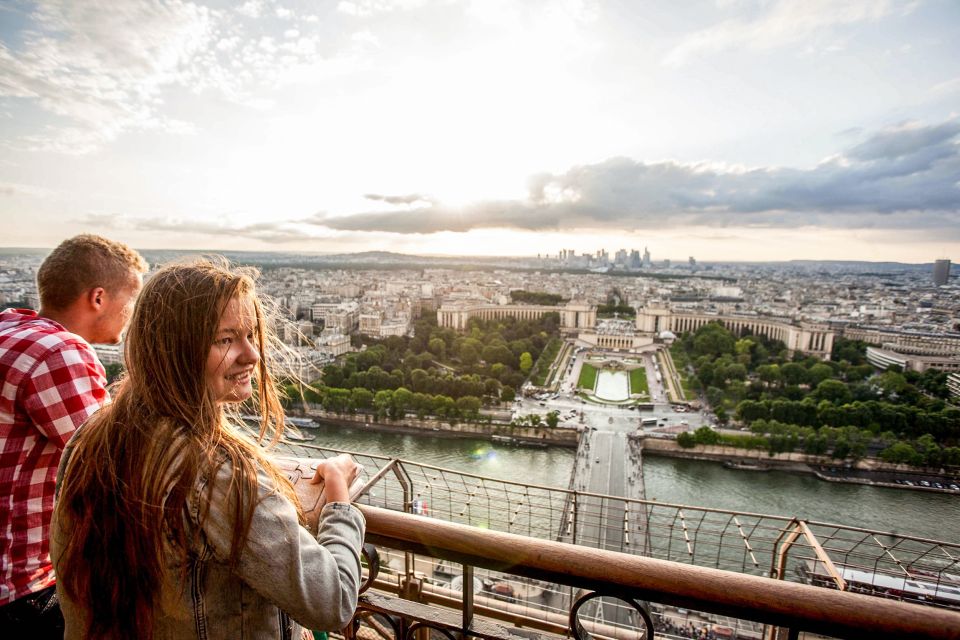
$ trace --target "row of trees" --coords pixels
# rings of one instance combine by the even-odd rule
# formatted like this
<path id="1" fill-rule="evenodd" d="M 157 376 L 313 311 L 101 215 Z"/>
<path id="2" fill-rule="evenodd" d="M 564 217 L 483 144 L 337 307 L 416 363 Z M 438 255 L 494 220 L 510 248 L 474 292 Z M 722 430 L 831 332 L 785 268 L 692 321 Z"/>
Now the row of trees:
<path id="1" fill-rule="evenodd" d="M 911 441 L 900 440 L 891 432 L 884 432 L 878 437 L 869 431 L 852 426 L 840 427 L 822 427 L 818 429 L 773 421 L 759 421 L 751 427 L 751 433 L 742 435 L 722 434 L 707 427 L 702 427 L 692 433 L 680 433 L 677 440 L 680 447 L 691 448 L 699 444 L 729 446 L 739 448 L 767 451 L 770 455 L 797 451 L 813 455 L 828 455 L 837 459 L 859 459 L 874 453 L 885 462 L 931 467 L 960 466 L 960 446 L 940 446 L 929 433 Z"/>
<path id="2" fill-rule="evenodd" d="M 434 415 L 454 421 L 458 419 L 477 419 L 482 402 L 478 396 L 466 395 L 455 399 L 447 395 L 414 392 L 402 387 L 395 389 L 385 389 L 374 392 L 362 387 L 349 389 L 321 386 L 307 391 L 305 395 L 306 401 L 322 405 L 325 410 L 337 413 L 355 413 L 359 411 L 370 412 L 377 417 L 396 419 L 404 417 L 408 412 L 414 413 L 421 419 L 429 415 Z"/>
<path id="3" fill-rule="evenodd" d="M 751 429 L 750 436 L 729 436 L 729 445 L 764 448 L 772 453 L 797 451 L 855 458 L 876 453 L 882 458 L 915 464 L 954 464 L 960 441 L 960 410 L 947 404 L 946 375 L 941 372 L 876 371 L 865 360 L 865 343 L 837 339 L 831 362 L 798 354 L 791 358 L 783 343 L 752 335 L 736 337 L 719 323 L 712 323 L 682 337 L 679 345 L 694 369 L 691 385 L 704 394 L 720 421 L 726 423 L 731 416 Z M 690 446 L 697 443 L 692 434 L 682 440 Z"/>
<path id="4" fill-rule="evenodd" d="M 874 400 L 846 403 L 832 402 L 825 399 L 817 400 L 815 391 L 806 400 L 798 401 L 781 399 L 756 401 L 745 400 L 738 404 L 735 415 L 743 425 L 752 426 L 756 421 L 772 420 L 800 426 L 819 428 L 823 426 L 841 427 L 850 425 L 866 430 L 875 435 L 887 432 L 906 438 L 917 438 L 925 434 L 930 434 L 939 441 L 954 442 L 960 430 L 960 409 L 945 406 L 939 411 L 924 410 L 920 407 Z"/>
<path id="5" fill-rule="evenodd" d="M 334 412 L 369 411 L 381 417 L 399 418 L 409 411 L 421 416 L 431 414 L 450 419 L 476 419 L 484 402 L 511 401 L 552 336 L 558 334 L 559 316 L 554 313 L 537 320 L 518 320 L 511 318 L 493 321 L 471 320 L 466 334 L 437 326 L 434 318 L 426 318 L 416 324 L 414 337 L 390 337 L 383 340 L 363 339 L 362 351 L 349 354 L 339 362 L 324 367 L 321 378 L 313 383 L 313 390 L 305 392 L 305 399 Z"/>
<path id="6" fill-rule="evenodd" d="M 510 294 L 512 302 L 516 303 L 555 306 L 567 301 L 567 299 L 560 295 L 543 292 L 534 292 L 523 290 L 512 290 Z"/>

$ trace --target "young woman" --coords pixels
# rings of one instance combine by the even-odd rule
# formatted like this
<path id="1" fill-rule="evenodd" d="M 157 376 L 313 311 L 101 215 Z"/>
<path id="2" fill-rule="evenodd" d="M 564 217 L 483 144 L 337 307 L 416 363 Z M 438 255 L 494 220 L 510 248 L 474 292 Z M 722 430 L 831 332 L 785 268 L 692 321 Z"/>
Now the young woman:
<path id="1" fill-rule="evenodd" d="M 359 552 L 365 530 L 362 515 L 348 503 L 348 487 L 359 468 L 349 455 L 322 462 L 315 479 L 324 481 L 327 498 L 316 538 L 309 533 L 291 485 L 263 451 L 229 424 L 225 410 L 232 404 L 251 400 L 261 418 L 261 440 L 272 430 L 275 443 L 283 429 L 283 416 L 267 360 L 268 327 L 250 273 L 207 260 L 166 267 L 149 279 L 138 300 L 126 338 L 126 376 L 109 404 L 78 431 L 64 453 L 50 544 L 68 638 L 242 639 L 301 638 L 301 627 L 337 631 L 346 625 L 355 609 L 360 577 Z"/>

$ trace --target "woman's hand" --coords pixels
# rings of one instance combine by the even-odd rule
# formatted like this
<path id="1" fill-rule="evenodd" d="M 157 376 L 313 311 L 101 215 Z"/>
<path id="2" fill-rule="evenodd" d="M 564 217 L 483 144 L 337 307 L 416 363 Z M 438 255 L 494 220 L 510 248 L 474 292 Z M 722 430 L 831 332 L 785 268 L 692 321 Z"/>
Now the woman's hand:
<path id="1" fill-rule="evenodd" d="M 362 468 L 350 454 L 341 454 L 335 457 L 318 462 L 313 478 L 309 481 L 314 484 L 325 482 L 326 502 L 349 502 L 349 487 L 359 475 Z"/>

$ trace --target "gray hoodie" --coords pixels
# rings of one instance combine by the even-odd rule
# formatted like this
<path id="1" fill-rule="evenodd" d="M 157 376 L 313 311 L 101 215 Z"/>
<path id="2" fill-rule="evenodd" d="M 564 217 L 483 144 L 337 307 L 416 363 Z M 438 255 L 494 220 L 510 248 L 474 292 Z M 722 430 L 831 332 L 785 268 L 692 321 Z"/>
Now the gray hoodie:
<path id="1" fill-rule="evenodd" d="M 295 505 L 271 490 L 273 485 L 262 469 L 258 475 L 261 501 L 255 509 L 249 535 L 235 572 L 227 566 L 233 529 L 226 505 L 226 492 L 232 469 L 223 464 L 214 478 L 200 478 L 184 515 L 188 529 L 188 539 L 198 540 L 185 556 L 170 546 L 167 553 L 167 570 L 155 607 L 154 640 L 236 640 L 301 638 L 302 628 L 339 631 L 347 625 L 355 610 L 360 582 L 360 552 L 366 523 L 358 510 L 348 503 L 329 503 L 323 508 L 316 538 L 298 523 Z M 84 638 L 86 610 L 82 603 L 70 602 L 57 586 L 66 625 L 65 640 Z M 55 520 L 50 551 L 56 568 L 62 549 Z M 61 472 L 65 469 L 71 447 L 67 448 L 61 462 Z M 209 511 L 201 526 L 199 514 L 209 507 Z"/>

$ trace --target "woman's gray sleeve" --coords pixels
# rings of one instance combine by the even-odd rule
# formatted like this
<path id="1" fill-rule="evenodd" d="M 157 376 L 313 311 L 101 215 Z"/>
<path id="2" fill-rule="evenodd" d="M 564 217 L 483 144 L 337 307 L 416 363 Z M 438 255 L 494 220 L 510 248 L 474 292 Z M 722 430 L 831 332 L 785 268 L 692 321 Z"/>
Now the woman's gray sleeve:
<path id="1" fill-rule="evenodd" d="M 298 523 L 296 509 L 290 501 L 273 491 L 272 481 L 261 471 L 258 476 L 261 502 L 255 508 L 247 541 L 240 558 L 237 573 L 243 581 L 308 629 L 339 631 L 347 625 L 355 610 L 360 582 L 360 551 L 364 536 L 365 522 L 361 513 L 351 505 L 344 503 L 330 503 L 322 509 L 317 539 Z M 225 563 L 229 559 L 233 530 L 233 505 L 225 499 L 231 473 L 230 465 L 224 464 L 219 470 L 209 493 L 201 486 L 201 500 L 209 496 L 209 512 L 202 522 L 203 531 L 217 559 Z"/>

